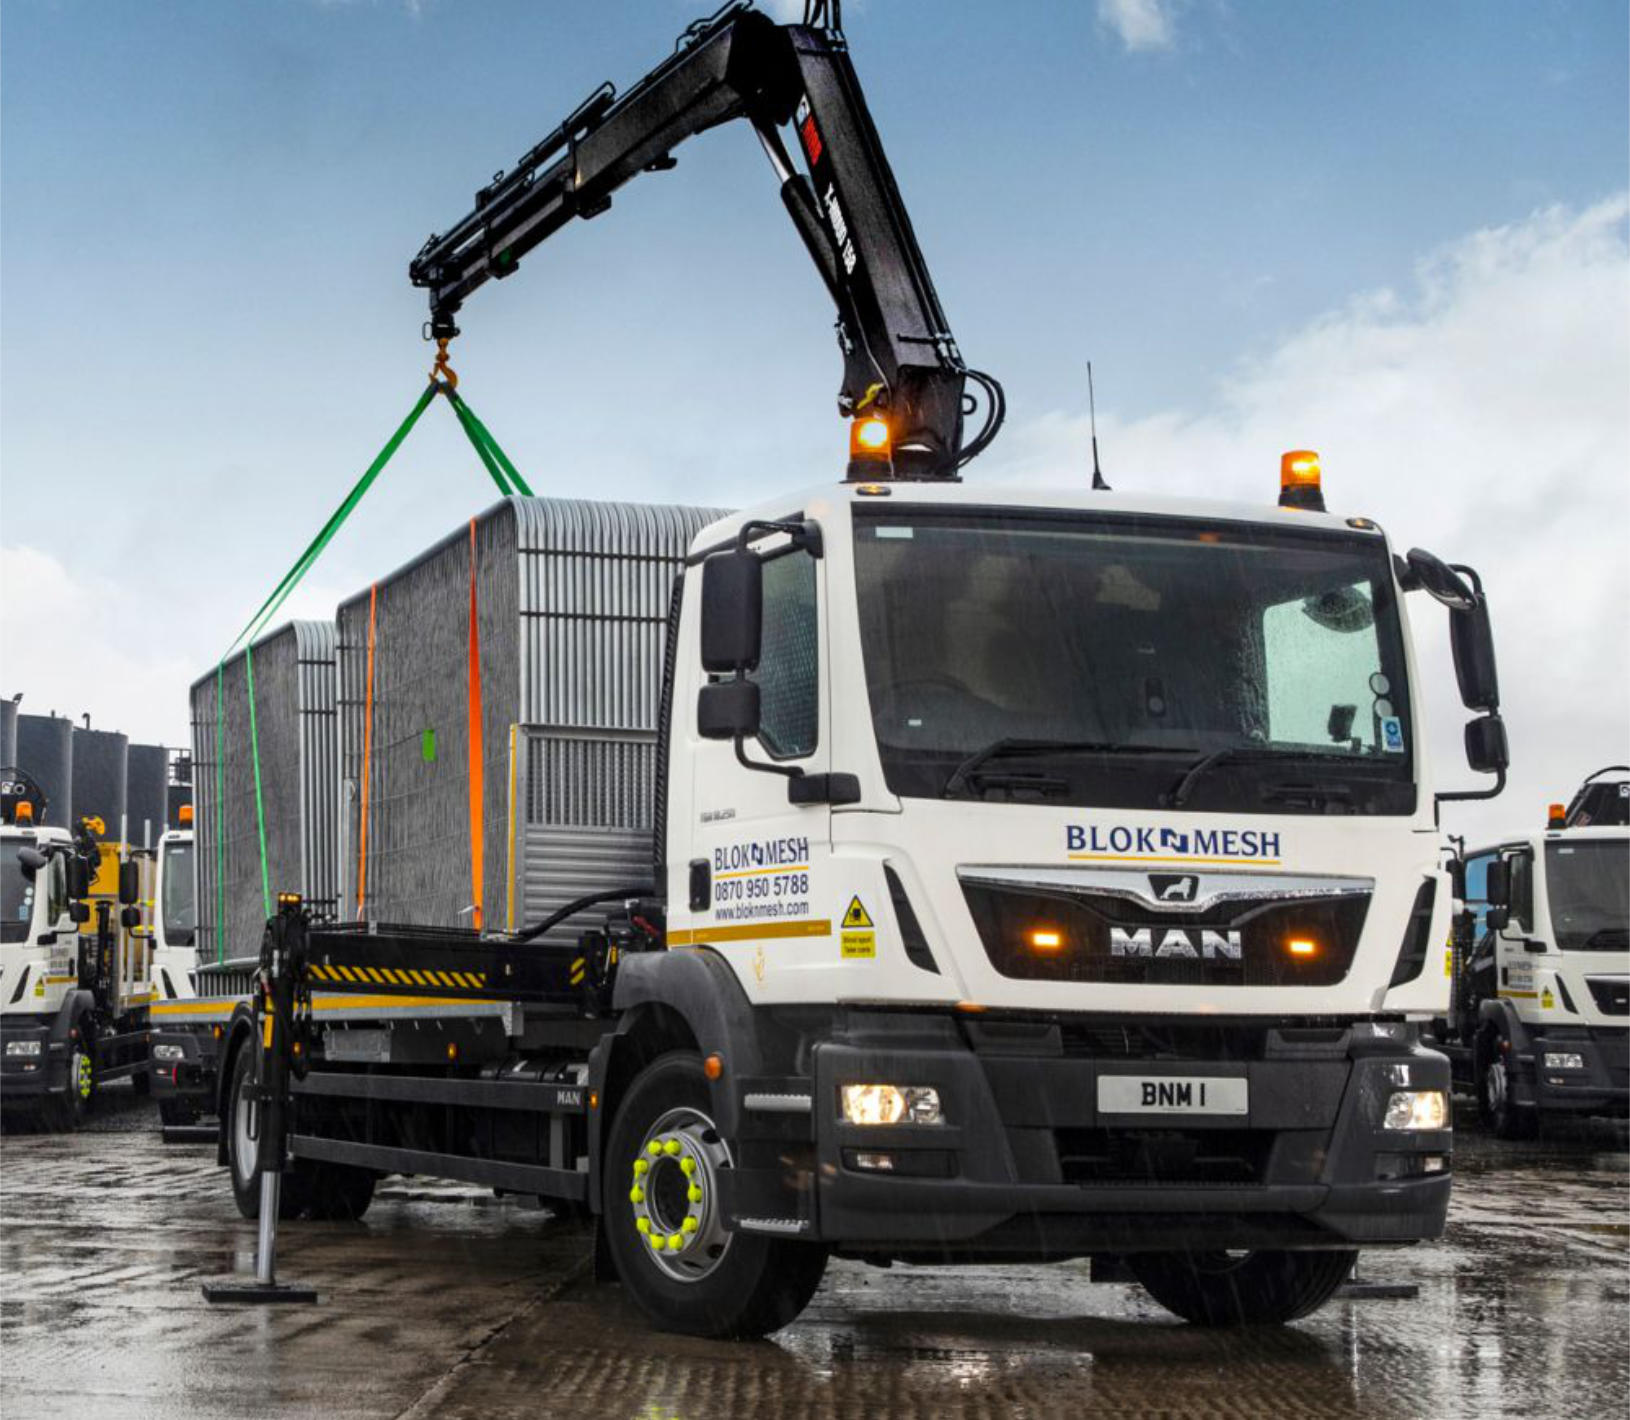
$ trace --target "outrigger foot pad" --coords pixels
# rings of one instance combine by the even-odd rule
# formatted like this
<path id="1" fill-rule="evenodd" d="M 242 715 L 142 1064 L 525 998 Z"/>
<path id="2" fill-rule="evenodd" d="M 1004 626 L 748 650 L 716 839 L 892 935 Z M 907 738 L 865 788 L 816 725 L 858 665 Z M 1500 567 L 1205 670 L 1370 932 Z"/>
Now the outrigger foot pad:
<path id="1" fill-rule="evenodd" d="M 202 1286 L 203 1297 L 210 1303 L 243 1305 L 264 1304 L 315 1304 L 320 1300 L 314 1289 L 278 1284 L 265 1285 L 257 1283 L 207 1283 Z"/>

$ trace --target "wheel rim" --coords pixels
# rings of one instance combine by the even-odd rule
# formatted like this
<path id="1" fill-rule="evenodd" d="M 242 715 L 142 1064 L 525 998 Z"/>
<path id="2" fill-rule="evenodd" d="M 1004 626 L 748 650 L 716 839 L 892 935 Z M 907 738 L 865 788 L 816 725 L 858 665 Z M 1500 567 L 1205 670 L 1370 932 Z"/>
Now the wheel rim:
<path id="1" fill-rule="evenodd" d="M 651 1261 L 667 1276 L 683 1282 L 701 1281 L 716 1269 L 731 1244 L 731 1234 L 725 1229 L 719 1202 L 719 1171 L 732 1167 L 730 1155 L 712 1120 L 698 1110 L 680 1107 L 661 1116 L 647 1132 L 634 1159 L 628 1197 L 636 1229 Z"/>
<path id="2" fill-rule="evenodd" d="M 252 1178 L 254 1169 L 253 1162 L 257 1151 L 255 1142 L 250 1133 L 250 1110 L 241 1087 L 233 1099 L 232 1123 L 233 1153 L 233 1170 L 240 1183 L 246 1185 Z M 244 1083 L 249 1079 L 246 1073 Z"/>
<path id="3" fill-rule="evenodd" d="M 1506 1105 L 1507 1086 L 1503 1062 L 1496 1060 L 1489 1064 L 1486 1074 L 1486 1090 L 1491 1114 L 1497 1116 L 1503 1113 Z"/>
<path id="4" fill-rule="evenodd" d="M 78 1101 L 82 1104 L 90 1099 L 93 1089 L 93 1074 L 92 1063 L 88 1054 L 81 1049 L 76 1048 L 70 1060 L 70 1086 Z"/>

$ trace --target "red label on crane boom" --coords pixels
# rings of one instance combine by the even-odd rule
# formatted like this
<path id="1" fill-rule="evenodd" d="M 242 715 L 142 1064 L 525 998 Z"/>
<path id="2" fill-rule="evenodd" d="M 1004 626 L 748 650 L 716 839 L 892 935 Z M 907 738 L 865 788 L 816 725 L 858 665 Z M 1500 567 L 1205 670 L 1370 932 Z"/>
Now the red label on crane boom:
<path id="1" fill-rule="evenodd" d="M 813 114 L 805 118 L 800 126 L 800 133 L 809 162 L 813 168 L 824 150 L 822 142 L 815 125 Z"/>

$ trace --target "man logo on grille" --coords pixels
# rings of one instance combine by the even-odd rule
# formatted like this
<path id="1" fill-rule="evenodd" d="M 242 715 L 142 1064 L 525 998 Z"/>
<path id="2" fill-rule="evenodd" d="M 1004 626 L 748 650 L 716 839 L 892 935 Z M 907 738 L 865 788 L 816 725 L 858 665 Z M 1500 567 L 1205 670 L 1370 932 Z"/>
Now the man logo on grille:
<path id="1" fill-rule="evenodd" d="M 1163 902 L 1194 902 L 1198 892 L 1199 876 L 1191 874 L 1149 874 L 1149 881 L 1156 900 Z"/>

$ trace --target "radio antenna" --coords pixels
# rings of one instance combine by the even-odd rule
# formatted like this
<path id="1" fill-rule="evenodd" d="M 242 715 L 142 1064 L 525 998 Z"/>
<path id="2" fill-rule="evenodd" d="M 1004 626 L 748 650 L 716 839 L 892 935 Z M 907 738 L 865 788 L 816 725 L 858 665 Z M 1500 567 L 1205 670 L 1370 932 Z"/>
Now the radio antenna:
<path id="1" fill-rule="evenodd" d="M 1089 386 L 1089 409 L 1091 424 L 1091 439 L 1093 463 L 1092 476 L 1092 488 L 1096 491 L 1110 491 L 1110 487 L 1105 480 L 1101 471 L 1096 427 L 1095 394 L 1093 379 L 1092 363 L 1089 359 L 1087 363 L 1087 370 Z"/>

